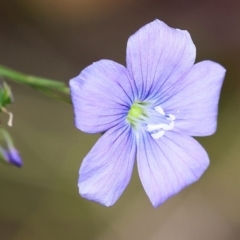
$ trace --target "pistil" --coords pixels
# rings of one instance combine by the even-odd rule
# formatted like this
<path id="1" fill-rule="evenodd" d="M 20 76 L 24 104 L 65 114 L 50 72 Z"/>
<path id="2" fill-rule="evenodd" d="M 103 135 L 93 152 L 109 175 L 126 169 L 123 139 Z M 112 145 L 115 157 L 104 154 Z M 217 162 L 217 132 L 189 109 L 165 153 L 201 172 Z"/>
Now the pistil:
<path id="1" fill-rule="evenodd" d="M 164 135 L 165 131 L 171 130 L 174 128 L 174 124 L 175 116 L 172 114 L 166 114 L 161 106 L 158 106 L 154 108 L 150 104 L 143 102 L 135 102 L 131 107 L 129 111 L 127 116 L 127 120 L 135 130 L 138 130 L 140 126 L 152 135 L 153 139 L 158 139 Z"/>

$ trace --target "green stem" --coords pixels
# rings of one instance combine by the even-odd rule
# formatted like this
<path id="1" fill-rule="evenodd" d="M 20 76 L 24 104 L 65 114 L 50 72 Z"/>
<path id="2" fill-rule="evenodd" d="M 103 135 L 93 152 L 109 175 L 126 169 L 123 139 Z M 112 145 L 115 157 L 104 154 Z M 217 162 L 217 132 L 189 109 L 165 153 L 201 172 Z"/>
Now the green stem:
<path id="1" fill-rule="evenodd" d="M 4 66 L 0 65 L 0 75 L 18 83 L 20 83 L 28 85 L 35 88 L 47 88 L 52 90 L 56 90 L 65 94 L 69 95 L 70 93 L 69 89 L 65 84 L 65 83 L 54 80 L 51 80 L 44 78 L 33 76 L 27 75 L 11 69 Z"/>
<path id="2" fill-rule="evenodd" d="M 38 88 L 33 87 L 37 90 L 41 92 L 50 97 L 60 101 L 63 102 L 71 104 L 71 100 L 69 95 L 65 96 L 62 96 L 55 93 L 50 89 L 38 87 Z"/>

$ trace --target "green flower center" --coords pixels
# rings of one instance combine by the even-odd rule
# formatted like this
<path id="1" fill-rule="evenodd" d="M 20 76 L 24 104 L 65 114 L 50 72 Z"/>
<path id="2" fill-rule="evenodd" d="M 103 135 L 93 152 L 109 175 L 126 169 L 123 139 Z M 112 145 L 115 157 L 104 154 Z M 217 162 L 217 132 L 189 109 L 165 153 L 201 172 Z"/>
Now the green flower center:
<path id="1" fill-rule="evenodd" d="M 141 121 L 144 117 L 145 115 L 146 117 L 146 114 L 144 110 L 144 106 L 140 105 L 142 104 L 138 102 L 135 102 L 131 107 L 128 113 L 127 118 L 128 122 L 133 126 L 136 126 L 136 124 L 139 120 Z"/>
<path id="2" fill-rule="evenodd" d="M 134 105 L 132 105 L 131 109 L 129 111 L 128 116 L 132 118 L 138 118 L 143 114 L 143 110 L 140 106 Z"/>

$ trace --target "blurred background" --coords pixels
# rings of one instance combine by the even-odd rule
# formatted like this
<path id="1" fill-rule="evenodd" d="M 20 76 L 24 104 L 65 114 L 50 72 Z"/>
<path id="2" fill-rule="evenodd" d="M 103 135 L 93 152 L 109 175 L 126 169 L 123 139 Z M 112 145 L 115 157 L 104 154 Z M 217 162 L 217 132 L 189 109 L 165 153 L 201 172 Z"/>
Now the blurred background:
<path id="1" fill-rule="evenodd" d="M 209 153 L 211 165 L 200 181 L 187 188 L 156 209 L 152 207 L 140 183 L 136 168 L 129 186 L 114 207 L 107 208 L 81 198 L 78 194 L 77 182 L 80 163 L 99 137 L 98 135 L 87 135 L 75 129 L 73 122 L 73 114 L 71 106 L 48 98 L 33 89 L 9 82 L 14 94 L 15 103 L 9 108 L 14 114 L 14 126 L 9 130 L 24 161 L 24 165 L 22 169 L 0 165 L 0 240 L 49 240 L 53 239 L 86 240 L 156 240 L 160 239 L 173 240 L 203 240 L 240 240 L 240 85 L 240 0 L 204 0 L 200 1 L 184 0 L 29 0 L 0 0 L 0 63 L 26 73 L 67 82 L 89 64 L 100 59 L 110 59 L 125 64 L 126 45 L 128 37 L 145 24 L 157 18 L 166 22 L 169 26 L 188 30 L 197 48 L 197 61 L 208 59 L 218 62 L 227 68 L 227 74 L 221 95 L 218 130 L 216 134 L 210 137 L 198 139 Z M 7 123 L 7 117 L 1 116 L 3 122 Z"/>

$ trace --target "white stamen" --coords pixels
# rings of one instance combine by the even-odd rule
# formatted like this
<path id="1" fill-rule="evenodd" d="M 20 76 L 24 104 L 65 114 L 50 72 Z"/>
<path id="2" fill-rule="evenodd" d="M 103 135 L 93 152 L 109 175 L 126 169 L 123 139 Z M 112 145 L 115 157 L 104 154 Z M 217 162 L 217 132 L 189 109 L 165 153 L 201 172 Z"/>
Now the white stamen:
<path id="1" fill-rule="evenodd" d="M 163 129 L 166 130 L 172 130 L 174 127 L 174 121 L 171 121 L 169 125 L 168 124 L 168 129 Z"/>
<path id="2" fill-rule="evenodd" d="M 147 127 L 148 132 L 149 131 L 160 130 L 161 129 L 168 130 L 169 126 L 170 125 L 163 123 L 159 123 L 161 124 L 148 124 Z"/>
<path id="3" fill-rule="evenodd" d="M 167 119 L 171 120 L 175 120 L 176 118 L 173 114 L 169 114 Z"/>
<path id="4" fill-rule="evenodd" d="M 158 106 L 154 108 L 157 112 L 163 116 L 165 116 L 165 119 L 169 120 L 171 122 L 167 123 L 152 124 L 148 124 L 147 127 L 147 131 L 151 133 L 151 135 L 154 139 L 158 139 L 164 135 L 165 131 L 170 130 L 172 130 L 174 127 L 174 120 L 177 118 L 172 114 L 170 114 L 166 115 L 162 107 Z"/>
<path id="5" fill-rule="evenodd" d="M 164 135 L 165 131 L 161 130 L 156 133 L 150 135 L 155 139 L 158 139 Z"/>
<path id="6" fill-rule="evenodd" d="M 164 108 L 162 108 L 159 106 L 158 106 L 154 108 L 156 111 L 162 115 L 165 115 L 165 113 L 163 109 Z"/>

